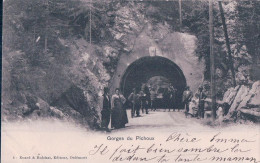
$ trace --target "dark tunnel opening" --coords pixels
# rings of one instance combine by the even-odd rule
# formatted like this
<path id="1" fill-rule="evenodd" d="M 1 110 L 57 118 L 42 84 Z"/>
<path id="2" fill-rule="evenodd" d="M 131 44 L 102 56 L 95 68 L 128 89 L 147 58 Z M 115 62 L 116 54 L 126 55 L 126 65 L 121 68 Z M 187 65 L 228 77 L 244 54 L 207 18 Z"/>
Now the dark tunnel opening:
<path id="1" fill-rule="evenodd" d="M 133 88 L 137 88 L 137 90 L 140 90 L 142 83 L 147 83 L 147 81 L 153 77 L 158 76 L 160 76 L 168 79 L 168 80 L 177 90 L 177 105 L 178 107 L 182 107 L 182 103 L 181 102 L 182 98 L 182 94 L 186 86 L 186 80 L 184 75 L 182 71 L 175 63 L 168 59 L 163 57 L 157 56 L 151 56 L 153 57 L 147 56 L 149 57 L 144 57 L 137 60 L 130 65 L 129 65 L 120 81 L 120 87 L 124 96 L 127 97 L 129 96 L 133 89 Z"/>

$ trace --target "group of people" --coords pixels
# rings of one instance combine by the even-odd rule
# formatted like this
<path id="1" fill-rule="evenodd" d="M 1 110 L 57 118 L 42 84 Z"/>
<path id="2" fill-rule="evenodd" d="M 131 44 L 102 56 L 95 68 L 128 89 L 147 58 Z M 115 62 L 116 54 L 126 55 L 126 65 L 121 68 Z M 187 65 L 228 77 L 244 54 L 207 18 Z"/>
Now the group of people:
<path id="1" fill-rule="evenodd" d="M 110 116 L 111 118 L 111 128 L 119 129 L 120 128 L 124 128 L 128 121 L 125 104 L 127 100 L 131 103 L 131 115 L 132 119 L 135 116 L 139 117 L 140 115 L 140 111 L 141 109 L 143 114 L 144 112 L 148 115 L 148 110 L 149 104 L 151 100 L 151 94 L 148 87 L 144 84 L 143 84 L 141 89 L 137 94 L 137 91 L 135 87 L 132 92 L 127 99 L 121 94 L 119 88 L 115 88 L 115 95 L 114 93 L 110 99 L 109 93 L 109 89 L 106 87 L 104 88 L 104 92 L 100 101 L 101 101 L 101 105 L 102 109 L 101 114 L 101 128 L 103 128 L 108 131 L 109 131 L 108 126 L 110 122 Z"/>
<path id="2" fill-rule="evenodd" d="M 177 110 L 177 107 L 179 112 L 179 108 L 177 106 L 177 90 L 178 89 L 174 88 L 171 84 L 170 87 L 166 89 L 165 90 L 163 93 L 163 101 L 165 105 L 165 109 L 167 109 L 168 107 L 169 111 L 172 109 L 175 111 L 176 108 Z"/>
<path id="3" fill-rule="evenodd" d="M 140 91 L 138 93 L 136 88 L 134 88 L 132 92 L 129 96 L 128 99 L 131 103 L 131 115 L 132 119 L 135 115 L 138 117 L 140 116 L 140 111 L 141 109 L 143 114 L 145 112 L 147 115 L 148 113 L 148 109 L 149 105 L 151 102 L 151 94 L 149 88 L 144 84 L 143 84 Z"/>
<path id="4" fill-rule="evenodd" d="M 140 112 L 148 114 L 148 108 L 154 111 L 156 110 L 155 99 L 156 101 L 156 93 L 154 89 L 150 89 L 144 84 L 143 84 L 139 93 L 135 87 L 132 92 L 127 99 L 121 94 L 119 88 L 115 88 L 115 95 L 114 93 L 110 99 L 109 93 L 109 89 L 106 87 L 104 88 L 104 92 L 101 99 L 102 104 L 101 105 L 102 109 L 101 113 L 102 117 L 101 127 L 109 131 L 108 127 L 111 118 L 111 127 L 116 129 L 123 128 L 128 123 L 128 119 L 125 104 L 127 100 L 131 103 L 131 117 L 140 117 Z M 163 96 L 164 101 L 169 109 L 169 112 L 172 107 L 174 110 L 178 107 L 176 106 L 177 100 L 177 90 L 173 86 L 169 86 L 168 90 Z M 196 95 L 199 101 L 198 104 L 198 110 L 196 116 L 200 118 L 204 118 L 204 105 L 206 97 L 205 93 L 203 91 L 203 87 L 200 87 Z M 193 96 L 193 94 L 187 85 L 184 92 L 183 91 L 182 102 L 184 102 L 186 118 L 189 113 L 190 109 L 189 105 Z M 179 106 L 178 109 L 179 111 Z"/>
<path id="5" fill-rule="evenodd" d="M 197 108 L 197 110 L 194 114 L 193 116 L 197 117 L 198 118 L 204 118 L 205 108 L 205 100 L 207 97 L 203 90 L 203 88 L 204 87 L 200 86 L 197 93 L 195 95 L 198 100 L 198 104 L 197 107 L 193 107 L 192 109 Z M 182 101 L 184 104 L 185 110 L 185 112 L 186 118 L 190 112 L 190 103 L 192 99 L 193 95 L 193 94 L 189 87 L 187 86 L 185 89 L 184 93 L 183 91 L 183 96 Z"/>
<path id="6" fill-rule="evenodd" d="M 109 131 L 108 126 L 110 122 L 110 116 L 111 118 L 111 127 L 116 129 L 123 128 L 124 128 L 128 121 L 126 110 L 124 107 L 125 101 L 126 103 L 126 98 L 121 94 L 119 88 L 116 88 L 115 90 L 115 94 L 110 98 L 109 94 L 109 90 L 106 86 L 104 89 L 104 94 L 103 94 L 101 99 L 102 105 L 101 104 L 102 108 L 101 115 L 102 115 L 101 120 L 101 127 L 108 131 Z"/>
<path id="7" fill-rule="evenodd" d="M 156 111 L 158 104 L 163 108 L 164 107 L 170 111 L 170 109 L 173 109 L 174 110 L 178 108 L 177 105 L 177 89 L 175 88 L 171 85 L 166 89 L 164 89 L 164 91 L 162 94 L 162 98 L 160 101 L 158 98 L 158 93 L 155 88 L 151 87 L 147 87 L 146 84 L 142 84 L 141 90 L 138 92 L 136 88 L 134 88 L 128 99 L 131 103 L 131 114 L 133 118 L 136 113 L 136 116 L 140 116 L 140 111 L 141 109 L 143 114 L 145 109 L 146 114 L 148 114 L 149 107 L 150 109 L 151 107 L 151 111 Z"/>
<path id="8" fill-rule="evenodd" d="M 193 96 L 193 94 L 189 88 L 190 87 L 186 87 L 185 91 L 183 93 L 183 98 L 182 100 L 185 105 L 185 112 L 186 118 L 189 114 L 190 115 L 199 119 L 204 119 L 204 116 L 209 114 L 205 114 L 206 107 L 211 103 L 211 99 L 207 97 L 207 90 L 202 86 L 201 85 Z M 230 105 L 224 100 L 217 99 L 216 104 L 216 109 L 217 118 L 221 121 L 223 120 L 224 116 L 226 116 L 228 114 L 230 107 Z M 205 103 L 207 102 L 208 104 Z"/>
<path id="9" fill-rule="evenodd" d="M 146 84 L 142 84 L 141 91 L 140 89 L 139 93 L 135 87 L 132 92 L 129 96 L 128 99 L 131 103 L 131 117 L 137 116 L 138 118 L 140 115 L 140 111 L 141 109 L 143 114 L 145 110 L 145 112 L 147 115 L 148 113 L 149 108 L 151 108 L 151 111 L 156 111 L 158 103 L 157 93 L 155 89 L 156 88 L 147 87 Z M 172 108 L 175 110 L 177 107 L 177 89 L 170 85 L 170 87 L 166 89 L 163 93 L 163 98 L 161 102 L 163 102 L 164 105 L 165 103 L 165 108 L 168 108 L 170 112 L 171 107 Z"/>

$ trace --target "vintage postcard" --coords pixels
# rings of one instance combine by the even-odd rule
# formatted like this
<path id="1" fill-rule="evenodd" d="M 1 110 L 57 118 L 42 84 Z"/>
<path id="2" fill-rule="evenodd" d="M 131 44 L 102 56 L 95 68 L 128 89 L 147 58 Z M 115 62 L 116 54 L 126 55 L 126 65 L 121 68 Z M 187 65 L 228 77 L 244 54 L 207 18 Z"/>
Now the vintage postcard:
<path id="1" fill-rule="evenodd" d="M 260 2 L 253 0 L 249 1 L 183 0 L 3 0 L 2 54 L 1 109 L 1 163 L 126 163 L 142 162 L 153 163 L 260 163 L 260 25 Z"/>

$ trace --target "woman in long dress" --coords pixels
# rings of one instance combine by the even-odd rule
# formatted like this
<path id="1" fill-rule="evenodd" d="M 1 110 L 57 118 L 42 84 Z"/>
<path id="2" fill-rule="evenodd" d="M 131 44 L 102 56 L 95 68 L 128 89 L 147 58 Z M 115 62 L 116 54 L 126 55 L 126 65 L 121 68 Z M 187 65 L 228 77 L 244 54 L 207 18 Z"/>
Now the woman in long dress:
<path id="1" fill-rule="evenodd" d="M 112 96 L 111 103 L 112 110 L 111 123 L 111 127 L 116 129 L 120 128 L 124 128 L 126 123 L 128 123 L 128 120 L 126 111 L 124 107 L 123 106 L 126 101 L 125 97 L 121 94 L 120 93 L 120 92 L 118 88 L 115 90 L 115 94 Z"/>

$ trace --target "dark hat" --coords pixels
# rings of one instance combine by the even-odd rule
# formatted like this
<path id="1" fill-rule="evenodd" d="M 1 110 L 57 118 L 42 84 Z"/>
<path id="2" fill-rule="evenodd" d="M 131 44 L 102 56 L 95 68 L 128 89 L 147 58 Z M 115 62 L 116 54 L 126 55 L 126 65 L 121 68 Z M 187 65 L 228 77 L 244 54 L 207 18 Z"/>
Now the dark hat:
<path id="1" fill-rule="evenodd" d="M 107 93 L 109 92 L 109 88 L 108 87 L 104 87 L 104 92 Z"/>

